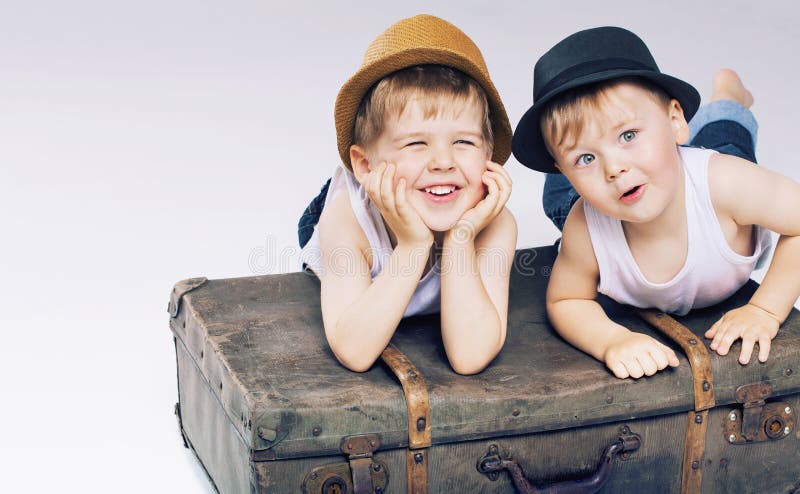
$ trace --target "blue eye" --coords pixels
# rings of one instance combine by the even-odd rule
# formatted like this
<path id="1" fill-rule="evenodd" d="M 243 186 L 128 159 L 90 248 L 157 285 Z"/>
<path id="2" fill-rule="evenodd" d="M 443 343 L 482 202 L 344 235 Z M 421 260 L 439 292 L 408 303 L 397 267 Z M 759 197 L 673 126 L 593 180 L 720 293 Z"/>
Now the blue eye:
<path id="1" fill-rule="evenodd" d="M 637 131 L 631 130 L 624 132 L 620 135 L 620 142 L 625 143 L 632 141 L 636 136 L 637 135 Z"/>
<path id="2" fill-rule="evenodd" d="M 582 166 L 586 166 L 593 162 L 595 159 L 594 155 L 590 154 L 583 154 L 578 157 L 576 161 L 576 165 Z"/>
<path id="3" fill-rule="evenodd" d="M 455 144 L 464 144 L 474 146 L 475 144 L 475 143 L 469 140 L 464 139 L 460 139 L 455 141 Z"/>

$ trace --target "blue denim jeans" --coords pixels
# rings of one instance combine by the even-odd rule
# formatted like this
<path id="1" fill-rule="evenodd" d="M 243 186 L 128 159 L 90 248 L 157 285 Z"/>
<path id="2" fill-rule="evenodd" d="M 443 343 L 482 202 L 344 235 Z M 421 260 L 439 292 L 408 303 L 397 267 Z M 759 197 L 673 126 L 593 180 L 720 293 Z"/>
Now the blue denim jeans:
<path id="1" fill-rule="evenodd" d="M 689 123 L 690 137 L 689 146 L 713 149 L 721 153 L 737 156 L 756 163 L 755 150 L 758 125 L 754 116 L 749 110 L 733 101 L 720 100 L 702 106 Z M 547 174 L 542 199 L 544 211 L 560 231 L 563 226 L 570 209 L 580 196 L 562 174 Z"/>
<path id="2" fill-rule="evenodd" d="M 330 177 L 323 186 L 318 194 L 305 209 L 298 223 L 298 232 L 299 244 L 301 248 L 305 247 L 313 234 L 314 228 L 318 222 L 322 211 L 330 184 L 331 180 Z"/>

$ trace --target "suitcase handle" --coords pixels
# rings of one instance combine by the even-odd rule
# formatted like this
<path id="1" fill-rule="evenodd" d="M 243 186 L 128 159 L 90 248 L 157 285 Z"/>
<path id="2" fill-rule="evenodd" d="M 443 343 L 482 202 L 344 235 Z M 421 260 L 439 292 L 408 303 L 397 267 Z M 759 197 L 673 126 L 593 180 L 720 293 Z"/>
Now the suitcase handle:
<path id="1" fill-rule="evenodd" d="M 625 426 L 620 437 L 606 447 L 595 472 L 582 478 L 545 484 L 538 486 L 529 481 L 520 465 L 514 460 L 509 457 L 503 458 L 500 454 L 498 446 L 494 444 L 490 445 L 489 451 L 477 461 L 477 468 L 479 472 L 486 475 L 492 480 L 496 480 L 503 469 L 508 471 L 518 492 L 526 494 L 592 494 L 600 490 L 609 480 L 616 455 L 636 451 L 640 446 L 641 440 L 639 435 L 632 432 Z"/>

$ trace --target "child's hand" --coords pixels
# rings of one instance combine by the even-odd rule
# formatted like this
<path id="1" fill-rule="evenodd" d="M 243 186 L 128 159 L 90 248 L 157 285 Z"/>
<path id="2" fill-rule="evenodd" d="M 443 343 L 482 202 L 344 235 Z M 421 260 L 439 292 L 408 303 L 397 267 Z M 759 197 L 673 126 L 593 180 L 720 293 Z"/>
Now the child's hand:
<path id="1" fill-rule="evenodd" d="M 608 368 L 620 379 L 630 377 L 639 378 L 645 375 L 651 376 L 668 366 L 677 367 L 679 363 L 677 356 L 672 349 L 645 334 L 633 332 L 627 332 L 611 344 L 606 349 L 604 360 Z"/>
<path id="2" fill-rule="evenodd" d="M 390 229 L 396 235 L 398 244 L 418 245 L 423 244 L 430 245 L 433 241 L 433 235 L 416 210 L 406 199 L 406 183 L 404 178 L 399 179 L 397 186 L 393 189 L 393 182 L 396 166 L 390 163 L 382 162 L 368 173 L 365 189 L 370 199 L 377 207 Z"/>
<path id="3" fill-rule="evenodd" d="M 720 355 L 726 355 L 733 343 L 738 339 L 742 338 L 742 348 L 739 358 L 741 364 L 749 363 L 755 343 L 759 342 L 759 350 L 758 359 L 762 362 L 767 361 L 771 346 L 771 341 L 777 334 L 780 324 L 776 318 L 764 310 L 754 305 L 748 304 L 729 311 L 705 333 L 705 338 L 713 338 L 709 347 Z"/>
<path id="4" fill-rule="evenodd" d="M 476 205 L 465 212 L 450 233 L 460 240 L 474 240 L 477 236 L 503 209 L 511 193 L 512 181 L 509 175 L 501 165 L 490 161 L 486 163 L 488 169 L 482 174 L 482 180 L 487 188 L 487 195 Z"/>

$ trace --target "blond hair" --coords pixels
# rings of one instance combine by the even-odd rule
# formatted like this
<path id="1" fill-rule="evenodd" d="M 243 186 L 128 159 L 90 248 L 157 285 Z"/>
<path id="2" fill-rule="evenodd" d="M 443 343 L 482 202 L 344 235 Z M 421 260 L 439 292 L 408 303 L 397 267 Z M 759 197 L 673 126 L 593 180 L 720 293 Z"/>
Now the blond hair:
<path id="1" fill-rule="evenodd" d="M 632 84 L 644 90 L 658 103 L 667 108 L 672 98 L 660 87 L 642 78 L 634 77 L 625 77 L 582 86 L 566 91 L 548 103 L 540 119 L 540 129 L 548 150 L 554 156 L 553 150 L 563 145 L 567 141 L 575 141 L 581 134 L 588 123 L 597 118 L 607 118 L 605 110 L 610 102 L 609 91 L 620 84 L 626 83 Z"/>
<path id="2" fill-rule="evenodd" d="M 490 155 L 493 147 L 493 133 L 486 93 L 480 85 L 470 77 L 456 69 L 439 65 L 419 65 L 399 70 L 381 79 L 366 93 L 359 106 L 355 119 L 353 135 L 353 143 L 362 146 L 368 146 L 374 142 L 384 129 L 386 118 L 401 115 L 409 101 L 416 100 L 422 105 L 423 115 L 426 119 L 450 112 L 456 116 L 468 104 L 478 104 L 482 115 L 481 132 Z"/>

